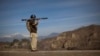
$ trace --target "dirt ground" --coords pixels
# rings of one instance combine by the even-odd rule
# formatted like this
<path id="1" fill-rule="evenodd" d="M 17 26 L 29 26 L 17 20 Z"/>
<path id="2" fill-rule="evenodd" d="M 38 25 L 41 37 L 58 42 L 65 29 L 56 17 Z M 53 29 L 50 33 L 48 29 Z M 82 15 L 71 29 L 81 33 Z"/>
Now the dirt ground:
<path id="1" fill-rule="evenodd" d="M 32 52 L 28 50 L 22 50 L 18 51 L 20 50 L 13 51 L 15 50 L 11 50 L 9 51 L 0 51 L 0 56 L 100 56 L 100 50 L 66 50 L 68 51 L 64 50 L 52 51 L 42 51 Z"/>

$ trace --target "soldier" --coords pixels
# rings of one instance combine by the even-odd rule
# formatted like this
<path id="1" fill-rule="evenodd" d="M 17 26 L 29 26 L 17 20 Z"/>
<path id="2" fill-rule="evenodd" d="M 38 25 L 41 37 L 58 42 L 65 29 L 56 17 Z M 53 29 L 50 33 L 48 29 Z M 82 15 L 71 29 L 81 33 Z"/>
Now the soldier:
<path id="1" fill-rule="evenodd" d="M 30 17 L 31 18 L 27 20 L 26 24 L 27 28 L 30 33 L 31 41 L 31 51 L 36 51 L 37 49 L 37 29 L 38 21 L 40 20 L 36 20 L 35 21 L 36 17 L 35 15 L 31 15 Z"/>
<path id="2" fill-rule="evenodd" d="M 26 21 L 26 25 L 29 32 L 30 32 L 31 42 L 31 51 L 36 51 L 37 49 L 37 27 L 39 20 L 43 20 L 48 19 L 47 17 L 41 18 L 36 18 L 36 16 L 35 15 L 31 15 L 30 18 L 31 19 L 22 19 L 22 21 Z"/>

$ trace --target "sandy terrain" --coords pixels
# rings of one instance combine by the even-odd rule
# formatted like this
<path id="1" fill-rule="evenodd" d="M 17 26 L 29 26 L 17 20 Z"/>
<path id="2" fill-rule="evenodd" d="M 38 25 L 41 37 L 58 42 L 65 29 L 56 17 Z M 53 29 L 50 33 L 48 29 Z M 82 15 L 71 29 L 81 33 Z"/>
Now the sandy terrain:
<path id="1" fill-rule="evenodd" d="M 55 51 L 39 51 L 35 52 L 27 51 L 26 50 L 22 51 L 16 50 L 17 51 L 11 50 L 13 51 L 0 51 L 0 56 L 100 56 L 100 50 L 76 50 L 70 51 L 72 50 L 67 51 L 63 50 L 59 51 L 61 50 Z"/>

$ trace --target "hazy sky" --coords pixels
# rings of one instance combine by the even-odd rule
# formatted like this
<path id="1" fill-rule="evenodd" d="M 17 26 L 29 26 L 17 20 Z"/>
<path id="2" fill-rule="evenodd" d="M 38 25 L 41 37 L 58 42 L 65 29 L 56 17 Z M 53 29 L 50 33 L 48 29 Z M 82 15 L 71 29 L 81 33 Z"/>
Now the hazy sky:
<path id="1" fill-rule="evenodd" d="M 60 33 L 60 32 L 72 30 L 82 26 L 84 26 L 92 24 L 100 24 L 100 0 L 0 0 L 0 36 L 6 36 L 14 34 L 18 34 L 29 35 L 29 33 L 26 28 L 26 23 L 21 21 L 21 19 L 26 18 L 30 18 L 31 13 L 32 14 L 36 14 L 37 17 L 48 17 L 48 20 L 44 20 L 40 21 L 40 24 L 38 26 L 38 33 L 40 37 L 40 35 L 44 36 L 42 35 L 47 35 L 51 33 Z"/>

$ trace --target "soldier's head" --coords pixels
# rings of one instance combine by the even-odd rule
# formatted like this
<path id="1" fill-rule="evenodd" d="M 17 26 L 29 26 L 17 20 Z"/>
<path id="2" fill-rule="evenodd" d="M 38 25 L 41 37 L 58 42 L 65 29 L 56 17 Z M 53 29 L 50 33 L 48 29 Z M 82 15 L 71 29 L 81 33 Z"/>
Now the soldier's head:
<path id="1" fill-rule="evenodd" d="M 36 17 L 37 16 L 32 14 L 30 17 L 31 19 L 35 19 Z"/>

